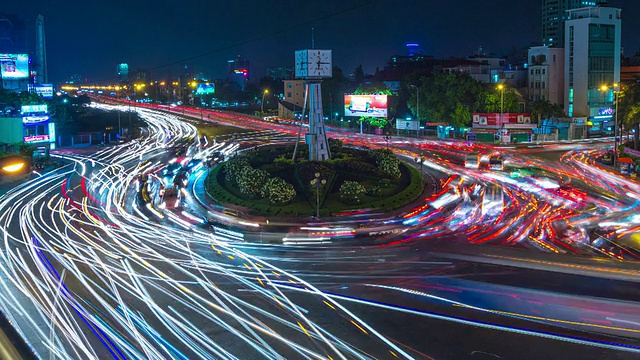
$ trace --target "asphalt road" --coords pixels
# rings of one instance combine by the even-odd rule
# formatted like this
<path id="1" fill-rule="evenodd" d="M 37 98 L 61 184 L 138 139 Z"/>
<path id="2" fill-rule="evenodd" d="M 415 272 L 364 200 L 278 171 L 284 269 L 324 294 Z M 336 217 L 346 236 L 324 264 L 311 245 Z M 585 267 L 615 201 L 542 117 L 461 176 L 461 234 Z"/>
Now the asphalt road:
<path id="1" fill-rule="evenodd" d="M 622 270 L 611 259 L 596 257 L 590 248 L 578 248 L 582 254 L 565 253 L 554 260 L 522 240 L 508 245 L 521 232 L 543 244 L 561 247 L 529 226 L 554 227 L 548 219 L 565 206 L 543 207 L 544 195 L 522 190 L 523 184 L 505 184 L 506 208 L 498 214 L 462 212 L 477 205 L 460 200 L 438 207 L 426 207 L 393 223 L 405 233 L 350 239 L 333 239 L 330 244 L 307 246 L 265 245 L 238 241 L 239 226 L 212 233 L 181 211 L 165 211 L 139 199 L 140 175 L 168 160 L 166 153 L 177 141 L 196 137 L 195 128 L 170 115 L 142 111 L 150 126 L 150 137 L 91 155 L 60 154 L 69 165 L 0 197 L 0 220 L 5 244 L 0 261 L 0 307 L 40 357 L 79 358 L 193 358 L 256 359 L 260 358 L 493 359 L 630 359 L 639 356 L 640 309 L 634 300 L 640 295 L 632 282 L 606 275 L 626 271 L 626 277 L 634 277 L 634 262 L 625 262 Z M 462 167 L 446 159 L 465 152 L 459 145 L 437 151 L 425 142 L 421 151 L 433 151 L 433 172 Z M 630 186 L 598 173 L 612 190 L 636 191 Z M 480 172 L 467 171 L 481 182 L 502 181 Z M 616 202 L 616 216 L 626 217 L 628 202 Z M 582 165 L 577 155 L 568 162 L 568 176 L 577 173 L 569 167 Z M 574 274 L 556 271 L 560 265 L 572 265 Z M 492 225 L 481 228 L 472 226 L 480 220 Z M 470 246 L 469 242 L 484 240 L 485 246 Z M 246 231 L 247 236 L 255 236 L 260 230 Z M 589 270 L 603 276 L 593 277 Z"/>

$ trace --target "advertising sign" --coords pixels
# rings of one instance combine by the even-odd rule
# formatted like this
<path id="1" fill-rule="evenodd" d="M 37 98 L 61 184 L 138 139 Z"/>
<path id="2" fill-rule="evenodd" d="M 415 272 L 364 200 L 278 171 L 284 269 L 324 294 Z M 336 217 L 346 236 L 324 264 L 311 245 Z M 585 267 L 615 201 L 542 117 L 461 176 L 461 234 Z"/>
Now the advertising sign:
<path id="1" fill-rule="evenodd" d="M 514 125 L 528 125 L 526 127 L 532 123 L 530 114 L 524 113 L 475 113 L 472 115 L 473 123 L 473 127 L 497 128 L 511 124 Z"/>
<path id="2" fill-rule="evenodd" d="M 43 115 L 45 116 L 26 116 L 22 118 L 23 120 L 23 124 L 27 125 L 31 125 L 45 122 L 49 120 L 49 116 Z"/>
<path id="3" fill-rule="evenodd" d="M 37 84 L 35 85 L 29 85 L 29 91 L 37 94 L 43 97 L 44 98 L 53 98 L 53 85 L 51 84 Z"/>
<path id="4" fill-rule="evenodd" d="M 3 79 L 25 79 L 29 77 L 29 65 L 28 67 L 29 58 L 27 54 L 0 54 L 0 69 L 1 75 Z"/>
<path id="5" fill-rule="evenodd" d="M 396 129 L 401 130 L 408 130 L 417 131 L 419 128 L 419 121 L 411 120 L 398 120 L 400 119 L 396 120 Z"/>
<path id="6" fill-rule="evenodd" d="M 48 113 L 48 106 L 46 105 L 23 105 L 21 108 L 21 112 L 23 115 L 28 114 L 44 114 Z"/>
<path id="7" fill-rule="evenodd" d="M 49 141 L 50 138 L 49 135 L 35 135 L 31 136 L 28 136 L 24 137 L 24 141 L 25 143 L 29 143 L 44 142 Z"/>
<path id="8" fill-rule="evenodd" d="M 364 116 L 384 118 L 388 116 L 388 95 L 345 95 L 344 100 L 345 107 L 344 112 L 345 116 L 352 117 L 359 117 Z"/>
<path id="9" fill-rule="evenodd" d="M 214 94 L 215 90 L 214 84 L 212 83 L 199 83 L 198 85 L 197 83 L 196 94 L 199 95 L 210 94 Z"/>

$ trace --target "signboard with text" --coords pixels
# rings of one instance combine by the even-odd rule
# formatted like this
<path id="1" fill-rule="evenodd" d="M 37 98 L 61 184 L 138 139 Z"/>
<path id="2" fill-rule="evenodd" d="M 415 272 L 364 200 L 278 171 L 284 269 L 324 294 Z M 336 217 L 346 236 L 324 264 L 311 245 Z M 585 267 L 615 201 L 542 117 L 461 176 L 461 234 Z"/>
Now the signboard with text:
<path id="1" fill-rule="evenodd" d="M 29 58 L 27 54 L 0 54 L 0 72 L 3 79 L 25 79 L 29 77 Z"/>
<path id="2" fill-rule="evenodd" d="M 49 135 L 34 135 L 32 136 L 27 136 L 23 139 L 25 143 L 48 142 L 50 139 Z"/>
<path id="3" fill-rule="evenodd" d="M 473 127 L 485 127 L 494 128 L 509 124 L 527 125 L 532 124 L 531 115 L 527 113 L 502 113 L 504 114 L 496 113 L 475 113 L 472 115 L 473 123 Z"/>
<path id="4" fill-rule="evenodd" d="M 631 155 L 636 157 L 640 157 L 640 151 L 628 148 L 629 147 L 624 147 L 624 150 L 623 150 L 625 154 Z"/>
<path id="5" fill-rule="evenodd" d="M 344 95 L 344 115 L 350 117 L 359 117 L 363 116 L 385 118 L 388 116 L 388 95 Z"/>
<path id="6" fill-rule="evenodd" d="M 29 85 L 29 91 L 37 94 L 43 97 L 44 98 L 53 98 L 53 85 L 51 84 L 36 84 L 34 85 Z"/>
<path id="7" fill-rule="evenodd" d="M 406 130 L 417 131 L 419 128 L 419 121 L 409 120 L 396 120 L 396 129 L 399 130 Z"/>
<path id="8" fill-rule="evenodd" d="M 21 108 L 21 112 L 23 115 L 28 114 L 44 114 L 48 113 L 48 106 L 46 105 L 23 105 Z"/>

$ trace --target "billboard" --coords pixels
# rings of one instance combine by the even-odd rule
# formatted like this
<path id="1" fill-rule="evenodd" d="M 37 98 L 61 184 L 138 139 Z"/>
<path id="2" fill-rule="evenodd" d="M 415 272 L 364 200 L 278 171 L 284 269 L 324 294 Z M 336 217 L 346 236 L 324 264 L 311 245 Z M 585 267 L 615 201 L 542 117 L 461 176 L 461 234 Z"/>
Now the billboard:
<path id="1" fill-rule="evenodd" d="M 519 127 L 524 128 L 535 127 L 535 124 L 532 124 L 531 115 L 526 113 L 473 113 L 473 127 L 486 128 L 498 128 L 503 126 L 508 127 Z"/>
<path id="2" fill-rule="evenodd" d="M 21 107 L 21 112 L 23 115 L 28 114 L 37 114 L 48 113 L 48 106 L 46 105 L 24 105 L 22 106 Z"/>
<path id="3" fill-rule="evenodd" d="M 3 79 L 25 79 L 29 77 L 29 58 L 27 54 L 0 54 L 0 72 Z"/>
<path id="4" fill-rule="evenodd" d="M 210 94 L 214 94 L 215 92 L 215 88 L 213 83 L 198 83 L 196 89 L 196 94 L 199 95 Z"/>
<path id="5" fill-rule="evenodd" d="M 29 91 L 37 94 L 43 97 L 44 98 L 53 98 L 53 85 L 51 84 L 37 84 L 33 85 L 28 85 L 28 87 Z"/>
<path id="6" fill-rule="evenodd" d="M 364 116 L 384 118 L 388 116 L 388 95 L 345 95 L 344 100 L 345 107 L 344 110 L 344 115 L 347 117 L 360 117 Z"/>
<path id="7" fill-rule="evenodd" d="M 408 130 L 417 131 L 419 128 L 419 121 L 415 120 L 403 120 L 397 119 L 396 122 L 396 129 L 401 130 Z"/>

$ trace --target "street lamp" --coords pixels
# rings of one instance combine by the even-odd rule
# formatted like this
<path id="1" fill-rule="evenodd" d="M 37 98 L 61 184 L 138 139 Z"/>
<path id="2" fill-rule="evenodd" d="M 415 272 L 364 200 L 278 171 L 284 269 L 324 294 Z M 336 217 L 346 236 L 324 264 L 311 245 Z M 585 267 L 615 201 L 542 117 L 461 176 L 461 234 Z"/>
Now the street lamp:
<path id="1" fill-rule="evenodd" d="M 504 84 L 500 84 L 499 83 L 498 88 L 501 92 L 501 96 L 500 115 L 500 123 L 499 130 L 500 142 L 502 139 L 502 130 L 504 126 L 504 121 L 503 117 L 504 109 L 504 91 L 505 87 Z"/>
<path id="2" fill-rule="evenodd" d="M 320 188 L 324 186 L 326 184 L 327 180 L 323 179 L 320 179 L 321 174 L 318 172 L 315 173 L 315 178 L 310 182 L 311 186 L 315 187 L 316 191 L 316 218 L 318 219 L 320 218 L 319 213 L 319 192 Z"/>
<path id="3" fill-rule="evenodd" d="M 611 89 L 614 93 L 615 110 L 614 125 L 614 150 L 613 165 L 614 169 L 617 169 L 618 155 L 618 99 L 620 88 L 618 83 L 614 83 L 610 89 L 608 85 L 602 85 L 600 91 L 607 92 Z"/>
<path id="4" fill-rule="evenodd" d="M 264 103 L 265 95 L 269 93 L 269 90 L 267 89 L 266 88 L 263 92 L 263 94 L 261 104 L 261 116 L 264 116 Z"/>
<path id="5" fill-rule="evenodd" d="M 416 105 L 416 116 L 418 123 L 417 137 L 419 137 L 420 127 L 419 108 L 419 88 L 415 85 L 410 85 L 410 87 L 412 87 L 416 89 L 416 98 L 417 96 Z"/>

